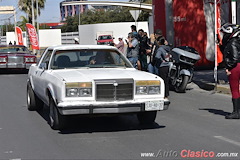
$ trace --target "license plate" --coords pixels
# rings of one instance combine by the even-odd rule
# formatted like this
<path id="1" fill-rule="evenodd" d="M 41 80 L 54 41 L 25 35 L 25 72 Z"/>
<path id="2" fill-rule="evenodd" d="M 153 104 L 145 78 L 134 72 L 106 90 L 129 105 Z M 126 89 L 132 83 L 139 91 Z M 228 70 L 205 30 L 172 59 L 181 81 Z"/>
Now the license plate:
<path id="1" fill-rule="evenodd" d="M 148 111 L 159 110 L 163 110 L 164 106 L 164 101 L 147 101 L 149 102 L 145 102 L 145 110 Z"/>

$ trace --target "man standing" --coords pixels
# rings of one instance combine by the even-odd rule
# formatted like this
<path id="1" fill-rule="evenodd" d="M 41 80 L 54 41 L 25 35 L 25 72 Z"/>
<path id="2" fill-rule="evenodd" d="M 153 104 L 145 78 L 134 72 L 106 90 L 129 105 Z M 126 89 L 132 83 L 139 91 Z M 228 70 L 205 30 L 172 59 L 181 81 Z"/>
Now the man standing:
<path id="1" fill-rule="evenodd" d="M 126 42 L 128 46 L 127 51 L 127 57 L 134 67 L 135 68 L 136 68 L 136 64 L 138 60 L 139 48 L 139 43 L 138 41 L 134 36 L 132 32 L 131 31 L 128 35 L 128 41 L 126 41 Z"/>
<path id="2" fill-rule="evenodd" d="M 119 36 L 118 38 L 119 42 L 118 44 L 114 44 L 116 48 L 118 48 L 123 54 L 124 52 L 124 47 L 123 36 Z"/>
<path id="3" fill-rule="evenodd" d="M 157 39 L 163 37 L 162 32 L 160 29 L 156 29 L 154 33 L 154 36 L 155 40 L 153 44 L 152 45 L 151 50 L 148 50 L 146 51 L 150 57 L 150 63 L 148 65 L 148 71 L 151 73 L 158 75 L 158 69 L 155 65 L 156 61 L 155 63 L 155 56 L 159 47 L 159 45 L 157 41 Z"/>
<path id="4" fill-rule="evenodd" d="M 79 44 L 79 40 L 76 36 L 74 39 L 74 44 Z"/>
<path id="5" fill-rule="evenodd" d="M 131 30 L 133 34 L 134 37 L 138 40 L 139 37 L 136 26 L 135 25 L 131 25 Z"/>
<path id="6" fill-rule="evenodd" d="M 141 66 L 141 70 L 146 71 L 147 71 L 147 60 L 146 49 L 149 49 L 148 42 L 148 38 L 143 29 L 139 29 L 138 33 L 139 37 L 139 46 L 140 44 L 139 49 L 139 59 Z"/>

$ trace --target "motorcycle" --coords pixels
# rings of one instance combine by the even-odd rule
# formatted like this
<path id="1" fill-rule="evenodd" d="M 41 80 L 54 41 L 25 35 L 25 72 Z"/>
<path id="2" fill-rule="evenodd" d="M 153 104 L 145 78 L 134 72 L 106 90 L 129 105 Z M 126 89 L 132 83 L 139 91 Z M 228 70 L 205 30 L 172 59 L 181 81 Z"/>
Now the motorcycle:
<path id="1" fill-rule="evenodd" d="M 171 61 L 169 63 L 169 73 L 170 85 L 174 87 L 175 91 L 180 93 L 184 93 L 186 92 L 186 88 L 188 83 L 191 83 L 193 77 L 194 65 L 197 61 L 201 58 L 199 54 L 194 48 L 186 46 L 180 46 L 182 47 L 177 47 L 172 49 L 170 52 L 171 57 Z"/>

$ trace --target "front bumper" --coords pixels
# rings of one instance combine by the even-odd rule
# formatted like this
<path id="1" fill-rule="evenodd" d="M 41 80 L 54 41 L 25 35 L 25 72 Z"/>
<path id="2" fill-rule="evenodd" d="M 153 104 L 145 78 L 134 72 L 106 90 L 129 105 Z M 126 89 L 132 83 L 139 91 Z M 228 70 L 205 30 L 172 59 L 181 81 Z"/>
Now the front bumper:
<path id="1" fill-rule="evenodd" d="M 128 113 L 145 112 L 146 110 L 145 102 L 134 102 L 130 101 L 126 102 L 98 102 L 94 103 L 90 102 L 84 102 L 80 101 L 82 102 L 62 102 L 57 104 L 59 112 L 63 115 L 70 115 L 89 114 L 101 114 Z M 157 110 L 153 110 L 151 111 L 156 111 L 167 110 L 170 104 L 170 101 L 168 100 L 161 100 L 163 103 L 163 108 Z"/>
<path id="2" fill-rule="evenodd" d="M 30 64 L 26 63 L 8 63 L 4 64 L 0 64 L 0 69 L 29 69 L 32 64 L 28 63 Z"/>

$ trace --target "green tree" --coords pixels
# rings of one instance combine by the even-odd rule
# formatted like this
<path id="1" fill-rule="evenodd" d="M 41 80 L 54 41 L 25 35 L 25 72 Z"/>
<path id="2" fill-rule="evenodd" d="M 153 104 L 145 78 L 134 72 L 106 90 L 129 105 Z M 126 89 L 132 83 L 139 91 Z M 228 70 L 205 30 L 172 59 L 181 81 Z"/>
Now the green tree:
<path id="1" fill-rule="evenodd" d="M 29 24 L 30 23 L 32 23 L 32 0 L 18 0 L 18 5 L 20 9 L 21 10 L 27 14 Z M 38 8 L 39 6 L 38 15 L 42 14 L 41 13 L 41 9 L 43 9 L 45 5 L 46 0 L 38 0 Z M 36 19 L 37 16 L 37 12 L 36 7 L 37 5 L 36 0 L 33 0 L 34 4 L 33 3 L 34 9 L 34 13 Z"/>
<path id="2" fill-rule="evenodd" d="M 111 10 L 112 9 L 106 10 L 89 10 L 85 12 L 80 15 L 81 24 L 91 24 L 104 23 L 123 22 L 133 22 L 134 20 L 129 11 L 130 10 L 133 8 L 119 7 L 115 8 L 117 9 Z M 67 17 L 66 22 L 66 24 L 62 27 L 61 28 L 63 32 L 73 32 L 78 31 L 79 16 L 77 15 L 74 17 Z M 143 10 L 139 17 L 138 21 L 147 21 L 149 16 L 149 12 Z"/>
<path id="3" fill-rule="evenodd" d="M 21 16 L 20 19 L 22 20 L 17 22 L 17 26 L 19 26 L 24 32 L 25 30 L 26 23 L 28 23 L 28 20 L 25 16 Z"/>
<path id="4" fill-rule="evenodd" d="M 3 25 L 2 26 L 3 33 L 2 33 L 4 37 L 6 34 L 6 32 L 14 32 L 14 26 L 15 28 L 14 24 L 8 23 L 6 23 Z"/>

